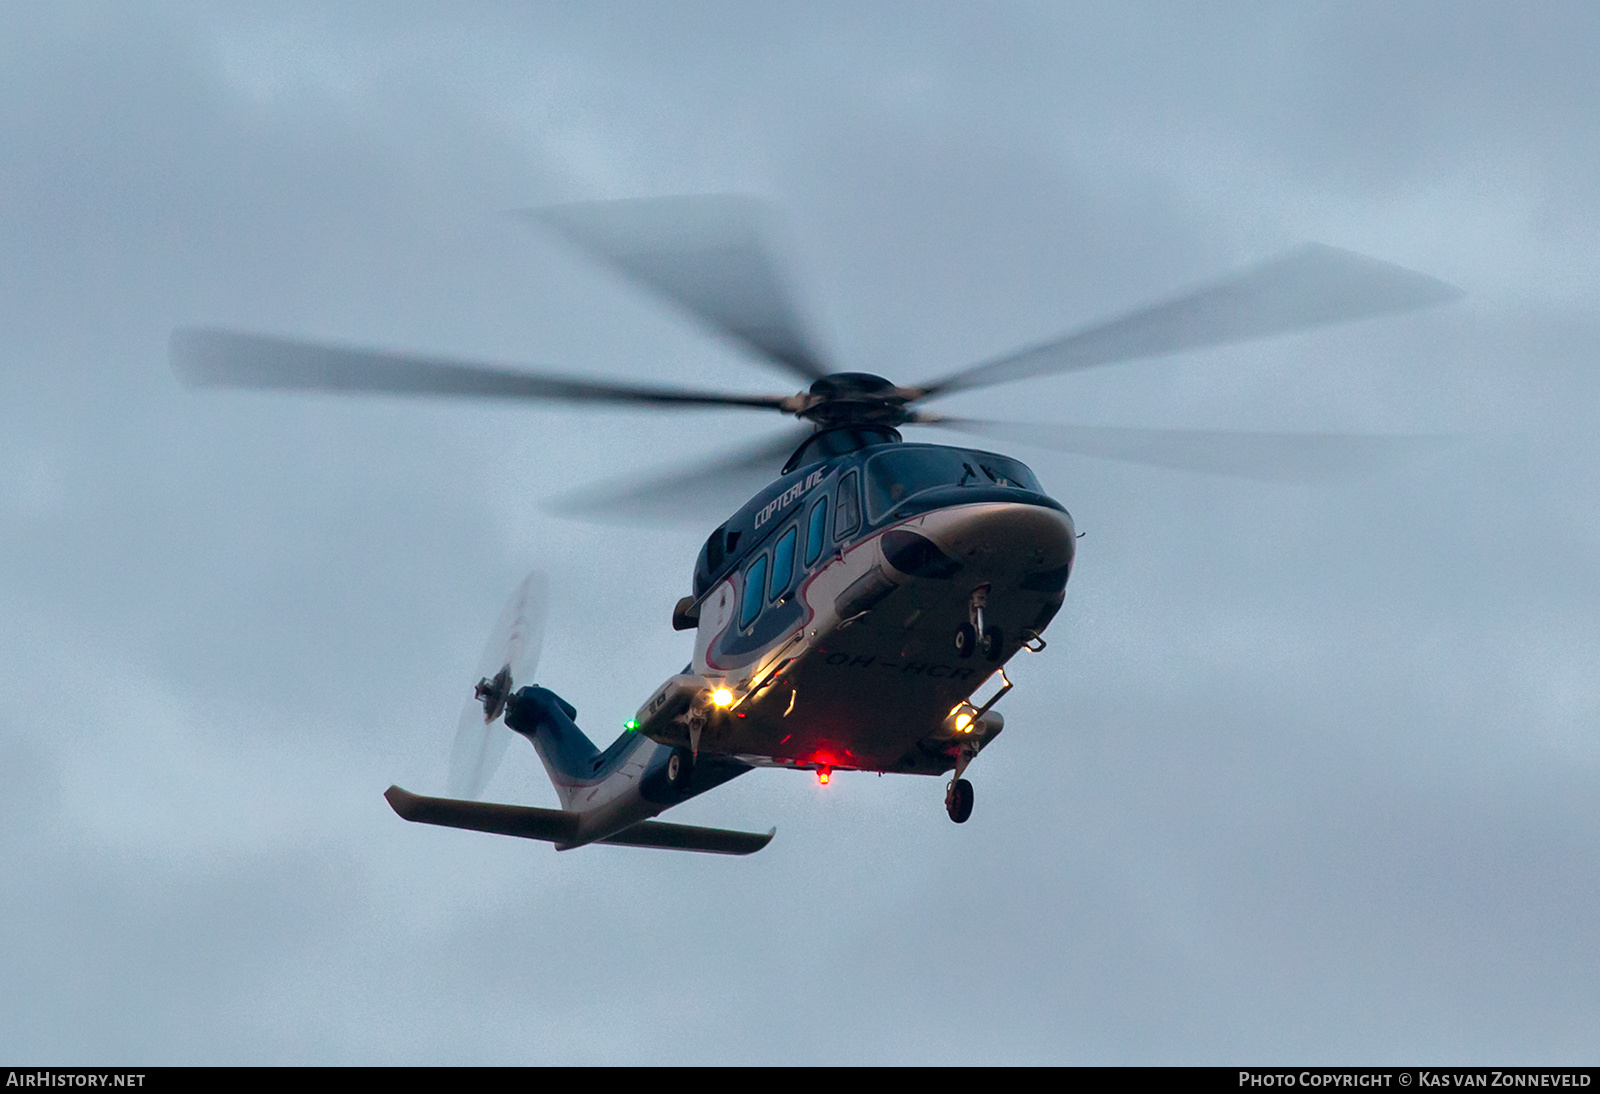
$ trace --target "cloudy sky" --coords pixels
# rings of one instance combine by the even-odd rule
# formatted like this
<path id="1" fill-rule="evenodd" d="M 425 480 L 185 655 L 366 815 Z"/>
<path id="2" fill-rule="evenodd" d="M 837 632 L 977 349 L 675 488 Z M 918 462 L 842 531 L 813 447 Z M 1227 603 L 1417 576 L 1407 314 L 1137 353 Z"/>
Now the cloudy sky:
<path id="1" fill-rule="evenodd" d="M 0 33 L 0 1057 L 27 1062 L 1592 1062 L 1600 1035 L 1600 258 L 1600 10 L 1591 4 L 985 4 L 187 5 L 5 4 Z M 667 623 L 707 526 L 601 525 L 551 514 L 560 495 L 762 436 L 759 415 L 615 413 L 182 390 L 165 362 L 169 330 L 197 322 L 618 377 L 785 391 L 790 383 L 505 211 L 564 201 L 701 192 L 757 193 L 785 209 L 783 248 L 818 326 L 842 363 L 912 383 L 1093 320 L 1309 239 L 1376 255 L 1461 285 L 1466 299 L 1433 312 L 972 393 L 939 410 L 1084 424 L 1451 434 L 1455 447 L 1377 476 L 1306 488 L 1124 466 L 1016 447 L 1087 534 L 1046 653 L 1017 662 L 1006 733 L 974 766 L 975 818 L 950 825 L 937 779 L 757 772 L 678 811 L 679 820 L 779 832 L 749 860 L 606 848 L 578 851 L 400 823 L 380 797 L 388 783 L 441 792 L 453 727 L 499 605 L 531 567 L 550 572 L 554 599 L 542 674 L 603 742 L 691 648 Z M 488 796 L 554 805 L 531 749 L 516 743 Z"/>

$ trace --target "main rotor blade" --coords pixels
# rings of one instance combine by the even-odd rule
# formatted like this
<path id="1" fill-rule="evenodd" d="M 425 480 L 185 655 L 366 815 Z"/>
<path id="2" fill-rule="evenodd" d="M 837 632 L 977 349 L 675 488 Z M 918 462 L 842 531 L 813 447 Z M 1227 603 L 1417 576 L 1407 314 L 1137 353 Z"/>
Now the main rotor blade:
<path id="1" fill-rule="evenodd" d="M 173 370 L 189 386 L 217 386 L 406 394 L 591 403 L 750 407 L 782 410 L 786 401 L 782 396 L 737 395 L 584 380 L 425 356 L 338 347 L 225 330 L 192 328 L 173 331 L 169 347 Z"/>
<path id="2" fill-rule="evenodd" d="M 1431 277 L 1355 253 L 1319 244 L 1310 244 L 1206 286 L 1055 340 L 967 369 L 923 387 L 924 398 L 1031 377 L 1265 337 L 1330 324 L 1439 305 L 1463 296 L 1459 289 Z"/>
<path id="3" fill-rule="evenodd" d="M 799 376 L 815 380 L 833 371 L 811 340 L 760 233 L 765 210 L 756 200 L 724 194 L 593 203 L 519 211 L 523 215 L 552 227 L 575 244 L 763 356 Z"/>
<path id="4" fill-rule="evenodd" d="M 1016 443 L 1099 458 L 1278 482 L 1312 482 L 1374 473 L 1440 450 L 1453 443 L 1451 438 L 1435 436 L 1282 433 L 1080 426 L 1039 423 L 1013 423 L 927 415 L 918 423 Z"/>
<path id="5" fill-rule="evenodd" d="M 558 511 L 594 517 L 625 519 L 649 519 L 671 522 L 721 518 L 752 493 L 777 478 L 784 461 L 812 432 L 806 428 L 791 428 L 702 463 L 557 499 L 551 506 Z"/>

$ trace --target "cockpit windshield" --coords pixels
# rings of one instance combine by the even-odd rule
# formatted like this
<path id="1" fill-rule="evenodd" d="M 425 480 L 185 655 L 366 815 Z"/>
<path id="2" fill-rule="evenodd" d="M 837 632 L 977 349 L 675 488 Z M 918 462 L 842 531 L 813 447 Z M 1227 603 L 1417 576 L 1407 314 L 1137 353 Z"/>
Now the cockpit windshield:
<path id="1" fill-rule="evenodd" d="M 905 446 L 871 456 L 866 465 L 866 495 L 869 518 L 875 523 L 903 501 L 931 489 L 942 487 L 1002 487 L 1042 493 L 1042 488 L 1032 471 L 1016 460 L 993 454 L 938 447 Z"/>

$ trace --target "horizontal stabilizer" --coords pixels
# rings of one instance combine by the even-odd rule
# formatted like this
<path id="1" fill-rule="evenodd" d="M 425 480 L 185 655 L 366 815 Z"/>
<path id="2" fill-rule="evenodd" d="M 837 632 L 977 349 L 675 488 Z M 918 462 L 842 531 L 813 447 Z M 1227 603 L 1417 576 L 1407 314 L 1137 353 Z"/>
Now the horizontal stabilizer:
<path id="1" fill-rule="evenodd" d="M 566 844 L 577 838 L 582 815 L 576 812 L 416 795 L 394 785 L 384 795 L 398 816 L 408 821 Z M 687 850 L 744 856 L 764 848 L 776 832 L 754 833 L 691 826 L 655 821 L 644 821 L 596 842 L 625 846 Z"/>
<path id="2" fill-rule="evenodd" d="M 615 835 L 596 841 L 601 843 L 626 846 L 687 850 L 734 855 L 751 854 L 764 848 L 775 835 L 775 828 L 765 833 L 758 833 L 690 826 L 658 821 L 643 821 Z"/>
<path id="3" fill-rule="evenodd" d="M 577 812 L 415 795 L 397 786 L 391 786 L 384 795 L 397 815 L 408 821 L 556 842 L 568 842 L 576 837 L 581 817 Z"/>

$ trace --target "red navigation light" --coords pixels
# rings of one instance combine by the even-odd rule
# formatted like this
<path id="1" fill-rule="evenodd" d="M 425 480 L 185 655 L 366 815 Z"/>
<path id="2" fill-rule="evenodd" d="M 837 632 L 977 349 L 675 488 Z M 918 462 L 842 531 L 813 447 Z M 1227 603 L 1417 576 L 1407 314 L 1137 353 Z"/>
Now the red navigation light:
<path id="1" fill-rule="evenodd" d="M 828 784 L 831 778 L 831 769 L 827 767 L 818 768 L 817 774 L 819 785 L 824 785 Z"/>

